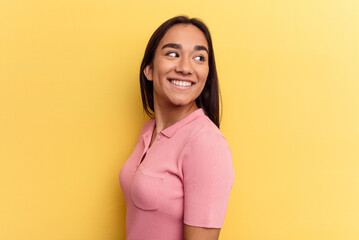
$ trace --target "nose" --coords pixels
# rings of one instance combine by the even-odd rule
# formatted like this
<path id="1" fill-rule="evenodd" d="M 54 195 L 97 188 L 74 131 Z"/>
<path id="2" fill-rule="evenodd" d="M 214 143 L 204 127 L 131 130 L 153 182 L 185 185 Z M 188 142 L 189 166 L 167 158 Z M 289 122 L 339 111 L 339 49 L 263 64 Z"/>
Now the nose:
<path id="1" fill-rule="evenodd" d="M 184 74 L 185 75 L 194 73 L 193 72 L 193 67 L 190 59 L 188 58 L 182 57 L 178 62 L 178 63 L 175 70 L 176 70 L 176 72 Z"/>

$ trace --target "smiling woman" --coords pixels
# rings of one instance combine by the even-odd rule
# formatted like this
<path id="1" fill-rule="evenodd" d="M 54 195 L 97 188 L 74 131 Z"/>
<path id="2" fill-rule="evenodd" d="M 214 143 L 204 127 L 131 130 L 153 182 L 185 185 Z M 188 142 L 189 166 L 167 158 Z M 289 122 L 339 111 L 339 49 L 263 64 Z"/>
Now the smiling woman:
<path id="1" fill-rule="evenodd" d="M 138 141 L 132 154 L 121 169 L 120 176 L 121 187 L 125 197 L 127 206 L 126 225 L 126 239 L 131 240 L 139 239 L 154 240 L 207 239 L 205 240 L 218 239 L 225 216 L 230 192 L 234 179 L 231 151 L 219 128 L 219 96 L 217 75 L 211 37 L 207 27 L 199 20 L 180 16 L 168 20 L 155 31 L 148 43 L 142 63 L 140 74 L 141 91 L 144 110 L 152 118 L 143 127 Z"/>
<path id="2" fill-rule="evenodd" d="M 174 108 L 180 107 L 187 109 L 189 113 L 197 109 L 195 101 L 202 91 L 206 82 L 209 70 L 207 58 L 208 58 L 207 41 L 203 33 L 195 26 L 187 24 L 177 24 L 169 29 L 160 42 L 156 50 L 154 59 L 152 64 L 147 65 L 143 71 L 148 81 L 153 81 L 154 91 L 154 108 L 158 110 L 167 112 Z"/>

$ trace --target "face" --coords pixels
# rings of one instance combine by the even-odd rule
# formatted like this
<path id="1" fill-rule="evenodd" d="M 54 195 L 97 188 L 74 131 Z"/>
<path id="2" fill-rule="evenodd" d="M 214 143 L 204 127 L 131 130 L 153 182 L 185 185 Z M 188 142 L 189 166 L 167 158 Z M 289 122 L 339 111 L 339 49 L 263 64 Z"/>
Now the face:
<path id="1" fill-rule="evenodd" d="M 188 24 L 178 24 L 171 27 L 166 33 L 157 46 L 152 64 L 147 66 L 144 70 L 144 74 L 149 81 L 153 81 L 154 95 L 154 107 L 187 107 L 195 106 L 195 100 L 201 93 L 205 85 L 209 70 L 208 59 L 208 44 L 204 34 L 195 26 Z"/>

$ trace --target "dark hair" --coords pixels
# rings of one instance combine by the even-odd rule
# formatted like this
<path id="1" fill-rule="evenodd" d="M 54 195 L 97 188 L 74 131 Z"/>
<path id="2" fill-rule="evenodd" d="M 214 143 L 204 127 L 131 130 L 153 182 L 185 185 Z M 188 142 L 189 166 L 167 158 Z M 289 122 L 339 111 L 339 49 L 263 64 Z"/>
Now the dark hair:
<path id="1" fill-rule="evenodd" d="M 168 30 L 173 26 L 177 24 L 190 24 L 195 26 L 202 31 L 206 38 L 209 49 L 209 54 L 208 58 L 209 70 L 206 83 L 203 90 L 197 99 L 195 100 L 198 107 L 202 108 L 205 113 L 218 128 L 220 127 L 219 106 L 220 99 L 219 96 L 219 92 L 218 79 L 212 43 L 211 37 L 208 28 L 201 20 L 194 18 L 189 18 L 185 16 L 178 16 L 168 20 L 158 27 L 151 37 L 147 45 L 140 69 L 140 80 L 141 94 L 144 111 L 146 112 L 149 117 L 154 118 L 155 113 L 154 112 L 153 87 L 153 81 L 148 81 L 144 74 L 144 70 L 147 65 L 151 65 L 153 61 L 156 49 L 160 41 Z"/>

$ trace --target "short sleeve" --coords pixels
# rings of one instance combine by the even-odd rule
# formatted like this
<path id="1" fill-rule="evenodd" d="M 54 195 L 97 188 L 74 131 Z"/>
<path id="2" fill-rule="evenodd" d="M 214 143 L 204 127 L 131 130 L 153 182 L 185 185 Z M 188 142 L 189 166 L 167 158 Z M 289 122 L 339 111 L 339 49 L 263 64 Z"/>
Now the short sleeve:
<path id="1" fill-rule="evenodd" d="M 211 228 L 221 228 L 223 224 L 227 208 L 230 193 L 234 180 L 234 174 L 231 151 L 224 137 L 218 132 L 214 132 L 208 131 L 208 132 L 200 134 L 192 138 L 183 151 L 182 160 L 183 181 L 184 189 L 184 223 L 193 226 Z"/>

